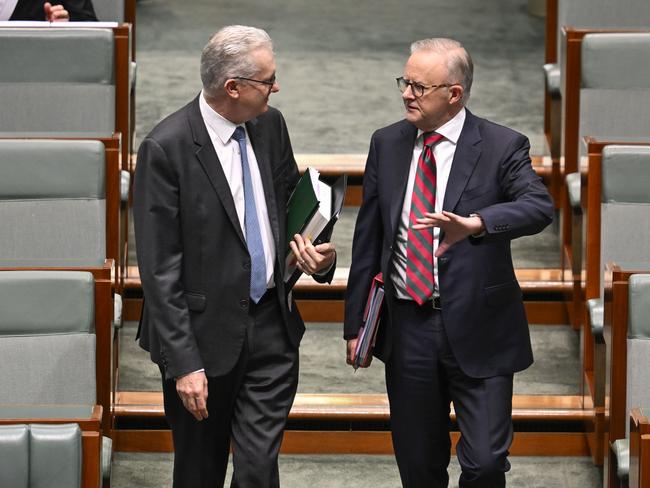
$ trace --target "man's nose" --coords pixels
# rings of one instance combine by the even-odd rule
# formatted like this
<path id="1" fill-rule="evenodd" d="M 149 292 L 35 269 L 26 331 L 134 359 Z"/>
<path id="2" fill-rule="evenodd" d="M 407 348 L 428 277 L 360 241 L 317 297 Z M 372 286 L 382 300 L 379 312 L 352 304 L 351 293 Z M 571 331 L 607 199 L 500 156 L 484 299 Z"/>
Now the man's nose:
<path id="1" fill-rule="evenodd" d="M 411 101 L 415 99 L 416 98 L 414 95 L 413 90 L 411 85 L 407 85 L 406 89 L 402 92 L 402 96 L 403 100 L 407 100 Z"/>

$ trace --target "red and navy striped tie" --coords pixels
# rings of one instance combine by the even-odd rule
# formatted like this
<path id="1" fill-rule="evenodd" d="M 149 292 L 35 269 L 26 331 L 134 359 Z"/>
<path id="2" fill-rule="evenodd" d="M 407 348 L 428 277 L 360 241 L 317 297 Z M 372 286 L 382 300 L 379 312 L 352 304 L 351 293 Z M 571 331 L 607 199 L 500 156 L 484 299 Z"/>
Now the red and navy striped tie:
<path id="1" fill-rule="evenodd" d="M 413 230 L 412 226 L 416 224 L 416 219 L 424 217 L 425 212 L 435 212 L 436 180 L 436 164 L 432 147 L 444 137 L 434 132 L 423 133 L 423 149 L 419 158 L 412 196 L 407 243 L 406 286 L 407 293 L 420 305 L 424 304 L 433 294 L 435 281 L 433 271 L 433 227 L 421 230 Z"/>

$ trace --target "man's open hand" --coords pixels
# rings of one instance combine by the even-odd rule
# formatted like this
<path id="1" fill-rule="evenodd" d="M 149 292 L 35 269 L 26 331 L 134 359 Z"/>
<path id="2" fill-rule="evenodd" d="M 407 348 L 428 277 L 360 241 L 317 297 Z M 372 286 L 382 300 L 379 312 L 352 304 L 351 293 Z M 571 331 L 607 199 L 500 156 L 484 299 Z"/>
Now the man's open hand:
<path id="1" fill-rule="evenodd" d="M 176 380 L 176 389 L 183 404 L 188 411 L 199 421 L 208 418 L 207 404 L 208 390 L 208 385 L 207 378 L 204 372 L 200 371 L 183 376 Z"/>

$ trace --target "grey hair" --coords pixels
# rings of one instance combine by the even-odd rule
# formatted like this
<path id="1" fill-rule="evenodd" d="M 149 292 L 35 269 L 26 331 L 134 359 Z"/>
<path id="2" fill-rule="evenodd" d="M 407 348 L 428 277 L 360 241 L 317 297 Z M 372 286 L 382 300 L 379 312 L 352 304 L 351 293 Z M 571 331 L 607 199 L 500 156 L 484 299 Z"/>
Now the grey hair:
<path id="1" fill-rule="evenodd" d="M 460 42 L 446 38 L 431 38 L 413 42 L 410 47 L 411 54 L 420 51 L 429 51 L 446 56 L 448 74 L 450 78 L 447 82 L 459 83 L 464 89 L 461 102 L 464 106 L 469 99 L 473 78 L 473 62 L 469 54 Z"/>
<path id="2" fill-rule="evenodd" d="M 253 51 L 262 48 L 273 52 L 273 43 L 267 32 L 259 28 L 237 25 L 231 25 L 221 29 L 212 36 L 202 51 L 200 69 L 200 73 L 204 91 L 210 96 L 217 96 L 227 79 L 239 76 L 249 78 L 253 77 L 260 69 L 250 55 Z"/>

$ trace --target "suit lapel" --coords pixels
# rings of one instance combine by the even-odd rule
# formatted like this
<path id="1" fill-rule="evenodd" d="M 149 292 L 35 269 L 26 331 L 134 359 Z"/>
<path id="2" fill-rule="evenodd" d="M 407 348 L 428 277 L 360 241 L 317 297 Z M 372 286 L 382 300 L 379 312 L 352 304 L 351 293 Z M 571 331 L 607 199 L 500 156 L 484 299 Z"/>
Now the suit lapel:
<path id="1" fill-rule="evenodd" d="M 458 141 L 453 160 L 450 174 L 445 191 L 445 196 L 442 209 L 453 212 L 468 181 L 473 172 L 481 153 L 481 138 L 476 117 L 467 110 L 465 123 Z"/>
<path id="2" fill-rule="evenodd" d="M 387 173 L 390 191 L 390 212 L 391 234 L 395 237 L 401 212 L 403 205 L 415 140 L 417 136 L 417 127 L 405 121 L 400 128 L 400 134 L 392 148 L 392 152 L 388 160 Z"/>
<path id="3" fill-rule="evenodd" d="M 274 238 L 276 249 L 279 249 L 279 225 L 278 218 L 271 163 L 269 159 L 269 153 L 266 142 L 262 136 L 257 118 L 245 123 L 257 161 L 263 186 L 269 220 Z M 276 252 L 277 256 L 280 253 Z"/>
<path id="4" fill-rule="evenodd" d="M 189 121 L 195 143 L 198 147 L 196 154 L 198 160 L 221 201 L 226 213 L 242 243 L 246 246 L 245 240 L 237 214 L 231 191 L 224 173 L 206 128 L 200 112 L 198 96 L 190 106 Z"/>

